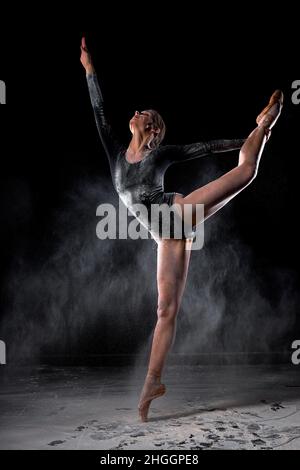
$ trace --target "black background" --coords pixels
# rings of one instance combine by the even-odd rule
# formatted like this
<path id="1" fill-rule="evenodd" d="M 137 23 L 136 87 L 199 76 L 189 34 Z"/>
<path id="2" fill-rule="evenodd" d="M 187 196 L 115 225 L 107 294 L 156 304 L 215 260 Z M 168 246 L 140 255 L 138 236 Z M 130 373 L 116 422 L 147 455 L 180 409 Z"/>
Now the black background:
<path id="1" fill-rule="evenodd" d="M 192 16 L 161 24 L 137 22 L 129 25 L 125 20 L 117 24 L 112 14 L 103 15 L 98 28 L 41 27 L 15 30 L 2 37 L 1 77 L 7 83 L 7 105 L 1 108 L 1 227 L 2 328 L 14 307 L 13 290 L 23 288 L 13 283 L 15 267 L 22 260 L 24 271 L 39 270 L 45 261 L 55 253 L 60 239 L 57 233 L 57 216 L 65 211 L 69 194 L 73 192 L 82 179 L 96 181 L 98 177 L 105 178 L 113 194 L 108 163 L 98 138 L 91 109 L 83 70 L 79 61 L 81 36 L 85 34 L 108 105 L 109 117 L 116 131 L 124 141 L 129 141 L 128 121 L 135 109 L 150 108 L 159 109 L 167 124 L 166 143 L 189 143 L 208 139 L 246 137 L 255 126 L 255 119 L 275 89 L 280 88 L 285 92 L 285 108 L 264 153 L 259 174 L 253 185 L 232 202 L 230 208 L 225 208 L 221 219 L 226 223 L 226 217 L 234 218 L 236 236 L 254 252 L 254 267 L 263 280 L 265 294 L 271 302 L 281 296 L 270 274 L 275 269 L 293 273 L 295 297 L 299 284 L 299 226 L 298 221 L 299 181 L 299 121 L 300 107 L 291 103 L 292 83 L 298 77 L 290 44 L 270 45 L 260 30 L 251 27 L 245 31 L 241 23 L 220 30 L 212 15 L 199 17 L 195 24 L 190 24 Z M 201 183 L 210 179 L 209 162 L 193 161 L 171 167 L 165 176 L 165 190 L 186 193 L 199 186 L 194 174 L 203 173 Z M 79 340 L 64 343 L 63 354 L 116 352 L 118 348 L 107 340 L 98 345 L 97 336 L 102 328 L 98 330 L 84 329 Z M 235 166 L 236 154 L 226 158 L 212 157 L 216 177 Z M 128 347 L 124 337 L 120 349 L 125 352 L 134 351 L 138 338 Z M 300 329 L 299 319 L 287 338 L 296 340 Z M 47 344 L 47 354 L 55 353 L 57 342 Z M 272 348 L 288 348 L 290 343 L 282 344 L 282 338 Z M 203 22 L 209 23 L 208 31 L 203 32 Z M 282 66 L 285 59 L 291 68 Z M 249 43 L 242 41 L 248 33 Z M 213 219 L 209 223 L 213 232 Z"/>

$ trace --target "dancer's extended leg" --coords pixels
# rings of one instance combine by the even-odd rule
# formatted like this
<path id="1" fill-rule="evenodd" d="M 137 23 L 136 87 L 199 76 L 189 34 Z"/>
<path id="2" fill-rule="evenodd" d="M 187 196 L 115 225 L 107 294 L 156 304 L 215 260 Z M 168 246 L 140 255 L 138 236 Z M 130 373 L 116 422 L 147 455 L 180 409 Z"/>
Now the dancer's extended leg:
<path id="1" fill-rule="evenodd" d="M 257 118 L 258 126 L 249 136 L 242 148 L 240 152 L 238 166 L 221 177 L 196 190 L 184 197 L 176 195 L 174 202 L 180 205 L 182 211 L 185 204 L 191 204 L 193 208 L 193 226 L 204 221 L 198 220 L 196 207 L 195 204 L 204 204 L 204 220 L 213 215 L 251 183 L 256 177 L 262 153 L 265 145 L 270 135 L 271 129 L 276 123 L 282 109 L 283 97 L 282 92 L 277 91 L 272 96 L 269 104 Z"/>

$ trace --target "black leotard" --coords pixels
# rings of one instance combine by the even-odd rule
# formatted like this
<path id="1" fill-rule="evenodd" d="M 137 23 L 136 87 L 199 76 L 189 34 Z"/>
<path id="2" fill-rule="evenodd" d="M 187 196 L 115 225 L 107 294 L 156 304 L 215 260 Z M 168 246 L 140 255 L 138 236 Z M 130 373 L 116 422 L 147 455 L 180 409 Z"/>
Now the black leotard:
<path id="1" fill-rule="evenodd" d="M 168 193 L 164 192 L 164 173 L 171 164 L 201 157 L 210 154 L 240 149 L 246 139 L 224 140 L 217 140 L 186 145 L 161 145 L 152 151 L 139 162 L 131 163 L 126 160 L 126 153 L 127 147 L 118 142 L 105 116 L 103 99 L 96 74 L 87 74 L 87 83 L 96 121 L 97 128 L 104 148 L 109 160 L 110 168 L 114 187 L 121 199 L 142 225 L 148 229 L 155 239 L 162 237 L 160 232 L 154 232 L 150 217 L 146 217 L 132 209 L 133 204 L 143 204 L 150 209 L 151 204 L 161 204 L 165 203 L 172 207 L 175 192 Z M 181 238 L 191 238 L 196 233 L 192 230 L 187 234 L 183 234 Z M 176 238 L 171 226 L 170 238 Z"/>

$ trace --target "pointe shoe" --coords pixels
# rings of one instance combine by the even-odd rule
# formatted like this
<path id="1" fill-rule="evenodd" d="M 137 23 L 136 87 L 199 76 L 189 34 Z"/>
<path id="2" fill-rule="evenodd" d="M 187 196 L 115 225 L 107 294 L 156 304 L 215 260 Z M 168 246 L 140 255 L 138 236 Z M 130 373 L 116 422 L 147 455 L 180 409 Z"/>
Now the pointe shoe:
<path id="1" fill-rule="evenodd" d="M 257 118 L 256 121 L 257 124 L 266 128 L 267 135 L 270 135 L 269 131 L 270 131 L 277 121 L 280 115 L 283 106 L 284 96 L 282 90 L 276 90 L 271 97 L 269 103 L 260 114 Z"/>
<path id="2" fill-rule="evenodd" d="M 148 413 L 150 405 L 152 400 L 161 396 L 165 394 L 166 390 L 165 384 L 161 384 L 157 386 L 153 386 L 152 394 L 142 400 L 139 404 L 138 408 L 140 417 L 142 422 L 147 422 L 148 420 Z"/>

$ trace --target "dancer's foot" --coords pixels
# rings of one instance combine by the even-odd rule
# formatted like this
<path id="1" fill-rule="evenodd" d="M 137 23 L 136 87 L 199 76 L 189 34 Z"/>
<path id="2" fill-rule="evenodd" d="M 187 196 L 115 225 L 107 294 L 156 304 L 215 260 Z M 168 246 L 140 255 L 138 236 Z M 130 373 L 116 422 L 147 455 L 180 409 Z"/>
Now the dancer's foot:
<path id="1" fill-rule="evenodd" d="M 144 386 L 141 395 L 138 407 L 140 419 L 145 423 L 148 419 L 148 414 L 150 406 L 152 400 L 161 396 L 165 394 L 166 390 L 165 385 L 160 383 L 160 378 L 156 376 L 148 374 L 146 378 Z"/>
<path id="2" fill-rule="evenodd" d="M 257 118 L 256 122 L 259 126 L 264 127 L 268 139 L 270 136 L 270 132 L 276 123 L 280 115 L 283 106 L 284 96 L 281 90 L 276 90 L 271 97 L 269 103 L 260 114 Z"/>

